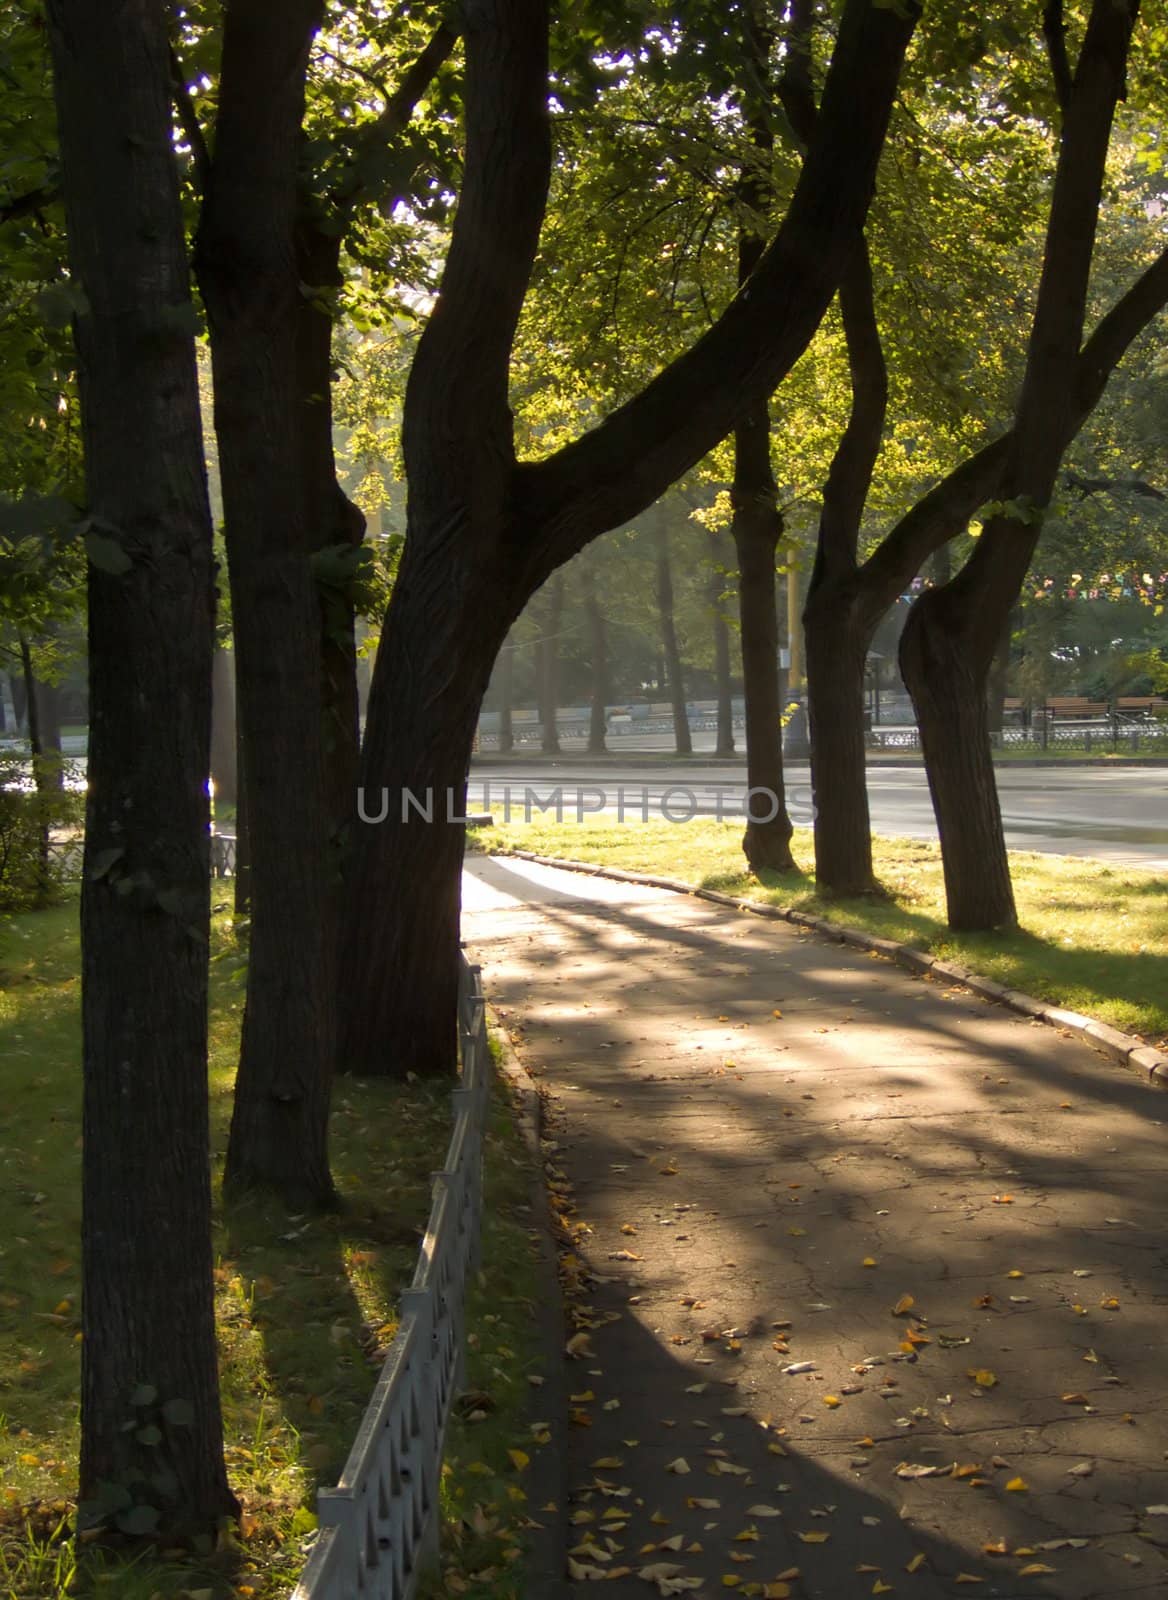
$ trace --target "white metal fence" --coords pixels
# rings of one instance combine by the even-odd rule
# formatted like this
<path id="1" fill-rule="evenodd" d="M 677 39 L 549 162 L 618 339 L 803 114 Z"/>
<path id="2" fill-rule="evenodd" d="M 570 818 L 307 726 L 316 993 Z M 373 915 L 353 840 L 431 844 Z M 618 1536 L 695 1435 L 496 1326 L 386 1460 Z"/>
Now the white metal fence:
<path id="1" fill-rule="evenodd" d="M 402 1295 L 402 1318 L 337 1486 L 318 1491 L 319 1534 L 291 1600 L 412 1600 L 424 1565 L 437 1555 L 439 1482 L 446 1426 L 463 1370 L 465 1293 L 468 1274 L 477 1259 L 482 1204 L 482 1152 L 490 1076 L 490 1059 L 479 970 L 461 957 L 458 1018 L 461 1072 L 454 1094 L 454 1126 L 444 1168 L 434 1175 L 433 1204 L 411 1287 Z"/>

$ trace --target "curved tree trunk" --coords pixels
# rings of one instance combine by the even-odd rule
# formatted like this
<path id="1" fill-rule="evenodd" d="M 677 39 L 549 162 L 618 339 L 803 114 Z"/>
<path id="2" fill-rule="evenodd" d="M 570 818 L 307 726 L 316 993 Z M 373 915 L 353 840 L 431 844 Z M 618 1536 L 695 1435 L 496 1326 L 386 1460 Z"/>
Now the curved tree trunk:
<path id="1" fill-rule="evenodd" d="M 1014 618 L 1014 613 L 1012 609 L 1002 628 L 989 674 L 987 688 L 987 729 L 991 735 L 1001 736 L 1004 726 L 1005 701 L 1007 692 Z"/>
<path id="2" fill-rule="evenodd" d="M 914 702 L 941 847 L 950 927 L 960 930 L 981 930 L 1015 926 L 1017 919 L 987 726 L 984 664 L 970 651 L 947 588 L 928 591 L 912 608 L 900 642 L 900 669 Z"/>
<path id="3" fill-rule="evenodd" d="M 662 645 L 673 719 L 676 754 L 691 756 L 693 749 L 685 692 L 684 673 L 676 628 L 668 527 L 666 523 L 663 508 L 659 505 L 654 516 L 653 531 L 655 550 L 655 578 L 656 598 L 662 638 Z"/>
<path id="4" fill-rule="evenodd" d="M 207 1071 L 210 690 L 213 617 L 213 554 L 193 341 L 186 328 L 191 309 L 183 220 L 172 143 L 166 25 L 160 4 L 97 8 L 78 0 L 53 0 L 49 12 L 71 267 L 87 306 L 75 319 L 88 509 L 102 540 L 91 542 L 89 575 L 90 743 L 81 917 L 83 1073 L 80 1531 L 157 1541 L 162 1549 L 192 1537 L 212 1541 L 237 1508 L 224 1468 L 213 1298 Z"/>

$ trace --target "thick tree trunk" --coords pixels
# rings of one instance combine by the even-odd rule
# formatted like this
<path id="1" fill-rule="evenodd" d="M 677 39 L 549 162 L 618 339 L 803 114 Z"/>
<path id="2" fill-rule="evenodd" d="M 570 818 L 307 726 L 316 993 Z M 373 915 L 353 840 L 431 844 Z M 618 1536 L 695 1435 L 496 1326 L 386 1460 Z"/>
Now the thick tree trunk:
<path id="1" fill-rule="evenodd" d="M 213 655 L 212 691 L 211 776 L 214 787 L 214 803 L 217 814 L 220 808 L 238 808 L 237 732 L 235 710 L 236 693 L 233 651 L 217 647 Z"/>
<path id="2" fill-rule="evenodd" d="M 864 737 L 864 667 L 871 630 L 857 616 L 853 598 L 842 585 L 811 590 L 803 620 L 806 655 L 817 886 L 840 896 L 866 894 L 874 888 Z"/>
<path id="3" fill-rule="evenodd" d="M 927 773 L 941 843 L 949 925 L 956 930 L 982 930 L 1014 926 L 1017 920 L 986 719 L 985 667 L 969 648 L 955 613 L 950 589 L 929 590 L 913 607 L 900 642 L 900 668 L 916 709 Z"/>
<path id="4" fill-rule="evenodd" d="M 776 552 L 783 524 L 774 501 L 774 483 L 750 490 L 751 473 L 744 469 L 752 451 L 757 449 L 769 479 L 769 422 L 765 405 L 749 423 L 740 425 L 734 530 L 737 555 L 746 729 L 747 780 L 750 793 L 743 849 L 752 870 L 792 870 L 795 864 L 789 847 L 793 828 L 786 808 L 783 762 L 776 595 Z M 744 432 L 763 429 L 760 440 L 742 441 Z"/>
<path id="5" fill-rule="evenodd" d="M 590 639 L 592 684 L 588 748 L 589 753 L 605 753 L 607 749 L 606 741 L 607 723 L 606 711 L 609 694 L 606 623 L 597 593 L 594 575 L 590 574 L 586 606 Z"/>
<path id="6" fill-rule="evenodd" d="M 259 1186 L 277 1189 L 291 1205 L 330 1204 L 335 1199 L 327 1153 L 328 1106 L 335 1052 L 337 859 L 332 841 L 330 758 L 338 754 L 338 730 L 325 731 L 330 682 L 322 664 L 323 611 L 314 558 L 334 505 L 322 507 L 320 472 L 304 472 L 318 450 L 318 431 L 304 405 L 305 304 L 297 254 L 297 155 L 307 51 L 319 17 L 315 0 L 297 0 L 273 14 L 260 0 L 239 0 L 226 14 L 215 154 L 195 256 L 210 323 L 215 403 L 235 634 L 250 843 L 250 957 L 241 1054 L 224 1182 L 230 1194 Z"/>
<path id="7" fill-rule="evenodd" d="M 656 596 L 673 721 L 676 753 L 689 756 L 693 750 L 685 692 L 684 670 L 677 636 L 668 530 L 663 513 L 659 507 L 654 522 Z"/>
<path id="8" fill-rule="evenodd" d="M 341 988 L 364 997 L 362 1006 L 342 1010 L 340 1069 L 362 1075 L 450 1074 L 456 1066 L 455 1026 L 466 781 L 475 727 L 495 656 L 511 621 L 505 597 L 487 573 L 457 593 L 441 560 L 412 557 L 408 541 L 375 668 L 359 795 L 359 842 L 365 851 L 376 853 L 387 869 L 374 891 L 368 874 L 353 873 Z M 431 694 L 403 697 L 395 692 L 402 673 L 435 687 Z"/>
<path id="9" fill-rule="evenodd" d="M 735 755 L 733 719 L 730 633 L 725 611 L 727 580 L 723 535 L 716 534 L 711 537 L 711 568 L 708 584 L 708 593 L 714 648 L 716 703 L 716 731 L 715 754 L 719 756 Z"/>
<path id="10" fill-rule="evenodd" d="M 546 607 L 543 614 L 542 631 L 536 647 L 537 692 L 541 727 L 541 745 L 544 754 L 560 754 L 560 747 L 557 723 L 559 685 L 559 639 L 564 597 L 564 581 L 561 573 L 557 573 L 548 584 Z"/>
<path id="11" fill-rule="evenodd" d="M 159 4 L 99 9 L 75 0 L 54 0 L 49 9 L 72 273 L 87 302 L 76 322 L 88 510 L 101 536 L 90 541 L 89 602 L 90 700 L 89 780 L 82 899 L 83 1158 L 80 1526 L 175 1542 L 190 1536 L 215 1537 L 221 1519 L 238 1511 L 224 1469 L 213 1310 L 210 1163 L 206 1067 L 209 894 L 208 796 L 213 589 L 212 539 L 197 393 L 183 224 L 172 147 L 166 25 Z"/>

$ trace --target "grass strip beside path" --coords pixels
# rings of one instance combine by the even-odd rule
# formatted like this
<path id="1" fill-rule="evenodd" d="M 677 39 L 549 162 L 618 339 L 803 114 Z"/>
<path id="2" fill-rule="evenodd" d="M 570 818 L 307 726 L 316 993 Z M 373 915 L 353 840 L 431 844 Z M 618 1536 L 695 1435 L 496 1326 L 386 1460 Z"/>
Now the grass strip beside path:
<path id="1" fill-rule="evenodd" d="M 189 1593 L 263 1600 L 286 1596 L 302 1567 L 313 1530 L 316 1488 L 336 1481 L 397 1322 L 397 1297 L 412 1275 L 431 1200 L 431 1173 L 442 1165 L 451 1125 L 450 1083 L 338 1080 L 330 1141 L 343 1210 L 326 1216 L 290 1215 L 277 1204 L 256 1200 L 226 1210 L 217 1202 L 242 1014 L 244 963 L 223 908 L 213 930 L 210 1075 L 216 1198 L 214 1247 L 221 1374 L 229 1476 L 244 1509 L 241 1528 L 199 1559 L 152 1560 L 76 1573 L 70 1539 L 76 1483 L 80 1338 L 80 1043 L 77 906 L 72 903 L 7 923 L 0 949 L 0 1089 L 5 1111 L 0 1144 L 0 1600 L 31 1600 L 77 1592 L 140 1600 Z M 490 1479 L 447 1473 L 450 1565 L 466 1564 L 468 1593 L 478 1570 L 506 1571 L 519 1544 L 516 1472 L 505 1450 L 527 1433 L 525 1367 L 533 1361 L 531 1303 L 534 1290 L 526 1153 L 501 1090 L 496 1090 L 486 1149 L 487 1196 L 482 1267 L 471 1292 L 472 1384 L 491 1393 L 491 1436 L 473 1458 L 487 1460 Z M 491 1517 L 493 1526 L 472 1540 L 462 1527 L 464 1509 L 472 1524 Z M 458 1422 L 452 1440 L 475 1424 Z"/>
<path id="2" fill-rule="evenodd" d="M 935 843 L 910 839 L 873 838 L 874 864 L 883 894 L 839 900 L 817 892 L 813 872 L 751 874 L 741 853 L 742 823 L 699 819 L 676 825 L 663 820 L 618 824 L 602 816 L 558 823 L 548 818 L 504 825 L 498 812 L 495 827 L 475 835 L 475 847 L 499 854 L 517 848 L 552 857 L 674 877 L 689 884 L 801 910 L 959 962 L 980 974 L 1048 1001 L 1095 1017 L 1162 1047 L 1168 1039 L 1168 880 L 1137 868 L 1072 857 L 1013 851 L 1010 858 L 1020 921 L 1019 930 L 984 934 L 953 933 L 946 925 L 941 856 Z M 792 843 L 797 861 L 813 858 L 811 833 L 797 828 Z"/>

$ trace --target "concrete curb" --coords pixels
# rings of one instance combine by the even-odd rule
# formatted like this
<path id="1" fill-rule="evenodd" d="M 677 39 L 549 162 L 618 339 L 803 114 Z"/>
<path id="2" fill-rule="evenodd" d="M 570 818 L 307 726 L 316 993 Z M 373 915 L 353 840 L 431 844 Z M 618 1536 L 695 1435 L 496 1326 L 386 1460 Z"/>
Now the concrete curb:
<path id="1" fill-rule="evenodd" d="M 541 1143 L 543 1131 L 543 1101 L 537 1087 L 518 1058 L 504 1023 L 488 1004 L 487 1013 L 490 1034 L 497 1047 L 496 1066 L 515 1099 L 520 1130 L 532 1162 L 531 1194 L 533 1227 L 538 1233 L 538 1275 L 540 1299 L 535 1318 L 543 1355 L 544 1386 L 532 1390 L 528 1408 L 532 1421 L 538 1416 L 559 1420 L 568 1418 L 567 1393 L 563 1371 L 563 1348 L 566 1336 L 556 1248 L 549 1227 L 547 1193 L 544 1185 L 545 1161 Z M 540 1501 L 554 1501 L 559 1512 L 541 1514 L 534 1495 L 528 1513 L 541 1527 L 529 1531 L 523 1594 L 531 1600 L 567 1600 L 571 1590 L 566 1580 L 567 1546 L 566 1510 L 568 1478 L 563 1427 L 551 1427 L 552 1440 L 538 1451 Z"/>
<path id="2" fill-rule="evenodd" d="M 954 962 L 936 958 L 923 951 L 787 907 L 770 905 L 687 884 L 680 880 L 555 858 L 517 849 L 497 849 L 490 854 L 511 856 L 538 864 L 690 895 L 742 912 L 791 923 L 839 943 L 889 959 L 910 972 L 961 986 L 993 1003 L 1042 1022 L 1066 1034 L 1076 1035 L 1112 1060 L 1141 1073 L 1154 1088 L 1168 1090 L 1168 1055 L 1101 1021 L 1049 1003 L 979 975 Z"/>

